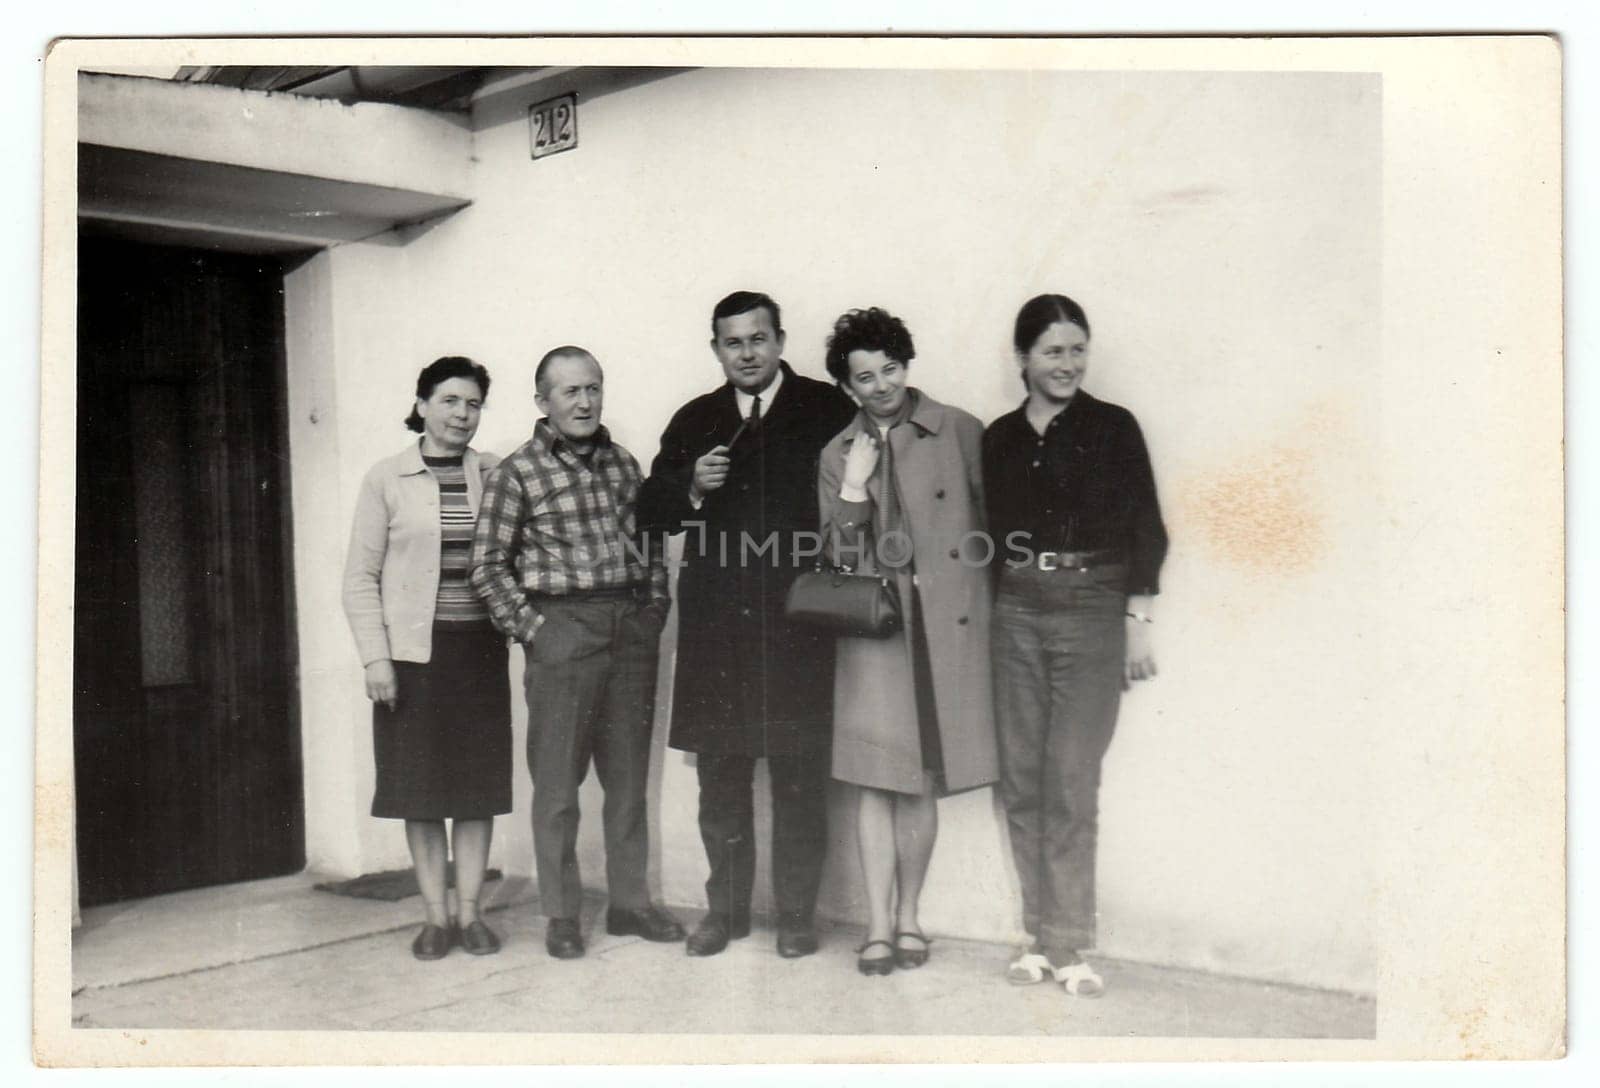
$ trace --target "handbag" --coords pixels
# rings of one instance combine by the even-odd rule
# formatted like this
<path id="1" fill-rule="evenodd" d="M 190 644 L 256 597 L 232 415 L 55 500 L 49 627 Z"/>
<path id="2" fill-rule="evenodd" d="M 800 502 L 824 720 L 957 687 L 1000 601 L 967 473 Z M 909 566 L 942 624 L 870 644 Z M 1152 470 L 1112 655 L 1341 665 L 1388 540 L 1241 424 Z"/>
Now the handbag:
<path id="1" fill-rule="evenodd" d="M 896 585 L 889 577 L 854 573 L 850 568 L 819 568 L 800 574 L 792 584 L 786 600 L 785 611 L 789 621 L 827 630 L 839 635 L 883 639 L 900 630 L 902 623 L 901 603 Z"/>

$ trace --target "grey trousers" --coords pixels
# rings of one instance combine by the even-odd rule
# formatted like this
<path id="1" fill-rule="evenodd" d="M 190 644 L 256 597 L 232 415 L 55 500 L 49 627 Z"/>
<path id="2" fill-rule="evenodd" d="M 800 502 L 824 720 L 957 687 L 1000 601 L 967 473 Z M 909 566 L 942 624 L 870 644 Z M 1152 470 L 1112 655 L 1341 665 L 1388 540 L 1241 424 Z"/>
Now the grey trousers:
<path id="1" fill-rule="evenodd" d="M 1126 567 L 1116 565 L 1080 570 L 1007 570 L 1003 573 L 992 626 L 993 659 L 1000 772 L 999 794 L 1006 811 L 1013 856 L 1023 900 L 1025 925 L 1038 950 L 1057 964 L 1096 944 L 1095 860 L 1101 763 L 1112 738 L 1122 690 L 1125 649 Z"/>
<path id="2" fill-rule="evenodd" d="M 579 790 L 592 760 L 604 791 L 603 819 L 608 897 L 613 908 L 642 909 L 650 905 L 647 887 L 648 835 L 646 797 L 661 622 L 630 595 L 578 593 L 570 597 L 539 597 L 535 603 L 545 620 L 528 649 L 523 679 L 528 706 L 527 755 L 533 782 L 532 820 L 537 878 L 544 913 L 551 918 L 578 919 L 583 900 L 576 850 L 579 816 Z"/>

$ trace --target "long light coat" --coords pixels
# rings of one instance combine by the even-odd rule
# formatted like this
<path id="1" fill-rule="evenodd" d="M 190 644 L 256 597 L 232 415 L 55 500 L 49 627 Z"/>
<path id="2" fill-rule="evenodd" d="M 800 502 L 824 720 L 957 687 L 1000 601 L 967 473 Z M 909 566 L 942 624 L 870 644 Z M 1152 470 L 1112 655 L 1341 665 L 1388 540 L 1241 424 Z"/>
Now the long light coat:
<path id="1" fill-rule="evenodd" d="M 987 568 L 981 454 L 982 423 L 969 414 L 916 392 L 917 401 L 907 422 L 889 431 L 904 531 L 911 537 L 931 667 L 946 791 L 955 792 L 991 784 L 998 776 L 990 665 L 991 578 Z M 911 625 L 883 640 L 843 637 L 838 640 L 834 692 L 833 777 L 844 781 L 902 793 L 921 793 L 928 787 L 922 764 L 912 660 Z M 825 538 L 865 542 L 857 569 L 866 573 L 894 572 L 904 611 L 909 612 L 914 589 L 910 570 L 880 565 L 872 545 L 882 531 L 870 522 L 883 501 L 883 459 L 867 485 L 869 504 L 846 503 L 839 495 L 847 452 L 867 424 L 859 416 L 824 448 L 819 468 L 819 501 Z"/>

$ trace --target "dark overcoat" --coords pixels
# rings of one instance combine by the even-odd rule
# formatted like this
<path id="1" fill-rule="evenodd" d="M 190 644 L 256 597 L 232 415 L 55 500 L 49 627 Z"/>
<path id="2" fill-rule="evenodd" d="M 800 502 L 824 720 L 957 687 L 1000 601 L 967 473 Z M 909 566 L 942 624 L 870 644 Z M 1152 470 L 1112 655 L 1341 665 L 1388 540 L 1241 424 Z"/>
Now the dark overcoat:
<path id="1" fill-rule="evenodd" d="M 727 481 L 694 509 L 688 496 L 696 459 L 732 438 L 742 422 L 731 383 L 688 402 L 671 419 L 638 500 L 638 525 L 648 533 L 685 532 L 683 565 L 678 582 L 678 642 L 669 743 L 678 750 L 759 757 L 828 750 L 831 743 L 834 640 L 819 630 L 792 625 L 783 616 L 789 587 L 800 572 L 816 564 L 819 518 L 816 485 L 820 451 L 855 415 L 854 405 L 836 386 L 797 375 L 783 362 L 783 380 L 759 427 L 741 435 L 731 450 Z"/>

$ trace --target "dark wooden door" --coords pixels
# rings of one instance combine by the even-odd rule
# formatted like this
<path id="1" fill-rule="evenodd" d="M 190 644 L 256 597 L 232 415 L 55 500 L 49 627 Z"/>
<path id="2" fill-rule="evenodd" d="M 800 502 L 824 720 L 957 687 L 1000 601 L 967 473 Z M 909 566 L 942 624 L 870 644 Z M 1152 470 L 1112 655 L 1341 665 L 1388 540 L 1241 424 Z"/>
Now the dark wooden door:
<path id="1" fill-rule="evenodd" d="M 282 270 L 264 259 L 87 239 L 80 245 L 74 659 L 74 750 L 81 901 L 94 903 L 298 871 L 304 864 L 302 781 L 293 666 L 284 401 Z"/>

